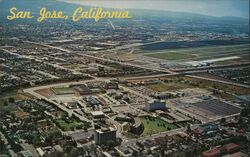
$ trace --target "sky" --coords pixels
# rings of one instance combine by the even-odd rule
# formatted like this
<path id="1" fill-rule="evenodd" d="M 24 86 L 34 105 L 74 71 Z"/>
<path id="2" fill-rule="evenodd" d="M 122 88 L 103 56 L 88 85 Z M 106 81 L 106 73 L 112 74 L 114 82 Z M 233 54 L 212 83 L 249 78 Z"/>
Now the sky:
<path id="1" fill-rule="evenodd" d="M 249 18 L 249 0 L 59 0 L 61 1 L 65 1 L 71 3 L 81 4 L 83 5 L 100 7 L 117 8 L 121 8 L 126 9 L 124 8 L 141 9 L 164 10 L 168 11 L 187 12 L 195 13 L 212 16 L 220 16 L 218 17 L 227 16 L 233 16 L 238 17 Z"/>

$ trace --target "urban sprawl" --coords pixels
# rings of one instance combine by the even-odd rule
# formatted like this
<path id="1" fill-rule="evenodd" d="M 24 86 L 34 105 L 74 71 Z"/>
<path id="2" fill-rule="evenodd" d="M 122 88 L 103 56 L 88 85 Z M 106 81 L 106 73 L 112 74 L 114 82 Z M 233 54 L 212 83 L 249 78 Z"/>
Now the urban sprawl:
<path id="1" fill-rule="evenodd" d="M 98 22 L 88 20 L 74 24 L 70 22 L 53 20 L 42 24 L 32 21 L 8 21 L 3 18 L 0 24 L 0 148 L 0 156 L 25 157 L 163 157 L 245 157 L 250 156 L 250 110 L 249 106 L 250 96 L 250 78 L 248 21 L 240 19 L 219 19 L 212 17 L 202 22 L 200 18 L 190 14 L 190 18 L 179 19 L 172 17 L 147 19 L 133 13 L 133 19 L 127 20 L 107 20 L 103 19 Z"/>

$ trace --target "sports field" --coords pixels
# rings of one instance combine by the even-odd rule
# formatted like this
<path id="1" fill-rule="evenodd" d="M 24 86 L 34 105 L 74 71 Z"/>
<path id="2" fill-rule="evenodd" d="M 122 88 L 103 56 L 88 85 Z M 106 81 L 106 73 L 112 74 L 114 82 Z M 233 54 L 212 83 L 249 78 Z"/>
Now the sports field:
<path id="1" fill-rule="evenodd" d="M 148 117 L 140 117 L 140 118 L 142 122 L 144 127 L 144 131 L 143 131 L 142 135 L 150 135 L 155 134 L 161 132 L 167 131 L 170 130 L 179 128 L 176 125 L 172 124 L 171 124 L 157 117 L 152 117 L 146 116 Z"/>
<path id="2" fill-rule="evenodd" d="M 65 87 L 54 87 L 50 89 L 57 95 L 69 94 L 73 94 L 74 93 L 74 89 L 73 88 Z"/>
<path id="3" fill-rule="evenodd" d="M 197 61 L 211 59 L 217 58 L 221 58 L 233 56 L 236 56 L 244 58 L 247 56 L 249 57 L 249 45 L 247 44 L 240 44 L 242 45 L 222 46 L 210 46 L 195 48 L 181 48 L 175 49 L 155 50 L 148 50 L 144 51 L 144 55 L 150 57 L 162 59 L 166 60 L 179 61 L 188 61 L 193 60 Z"/>

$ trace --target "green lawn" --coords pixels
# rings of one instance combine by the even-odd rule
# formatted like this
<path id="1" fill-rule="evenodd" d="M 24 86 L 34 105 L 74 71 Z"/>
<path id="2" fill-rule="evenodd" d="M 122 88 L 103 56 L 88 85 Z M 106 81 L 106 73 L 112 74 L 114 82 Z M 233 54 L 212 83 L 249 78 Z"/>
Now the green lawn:
<path id="1" fill-rule="evenodd" d="M 161 132 L 167 131 L 169 130 L 176 129 L 179 127 L 175 126 L 177 125 L 171 124 L 157 117 L 149 117 L 151 118 L 147 117 L 148 118 L 144 117 L 140 117 L 141 120 L 144 126 L 144 130 L 142 135 L 148 135 L 155 134 Z"/>
<path id="2" fill-rule="evenodd" d="M 75 120 L 72 120 L 72 121 L 68 123 L 65 121 L 61 119 L 57 119 L 59 120 L 56 120 L 56 123 L 58 126 L 60 128 L 64 131 L 69 131 L 75 129 L 73 128 L 79 129 L 83 129 L 85 126 L 88 127 L 87 122 L 86 124 L 82 122 L 79 122 Z"/>
<path id="3" fill-rule="evenodd" d="M 67 94 L 74 93 L 74 89 L 73 88 L 65 87 L 55 87 L 51 88 L 54 93 L 58 95 L 65 94 Z"/>

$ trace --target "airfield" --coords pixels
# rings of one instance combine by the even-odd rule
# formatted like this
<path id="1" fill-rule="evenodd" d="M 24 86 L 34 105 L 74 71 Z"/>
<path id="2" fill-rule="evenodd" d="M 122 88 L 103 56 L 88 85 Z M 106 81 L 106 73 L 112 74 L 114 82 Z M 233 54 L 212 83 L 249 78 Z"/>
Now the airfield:
<path id="1" fill-rule="evenodd" d="M 166 49 L 164 50 L 147 50 L 143 52 L 143 55 L 149 57 L 160 59 L 162 60 L 173 61 L 181 63 L 187 63 L 191 64 L 197 62 L 202 62 L 220 64 L 224 62 L 227 63 L 231 63 L 240 61 L 243 62 L 247 62 L 249 57 L 249 49 L 250 49 L 248 44 L 240 44 L 242 45 L 226 46 L 210 46 L 191 48 Z"/>

